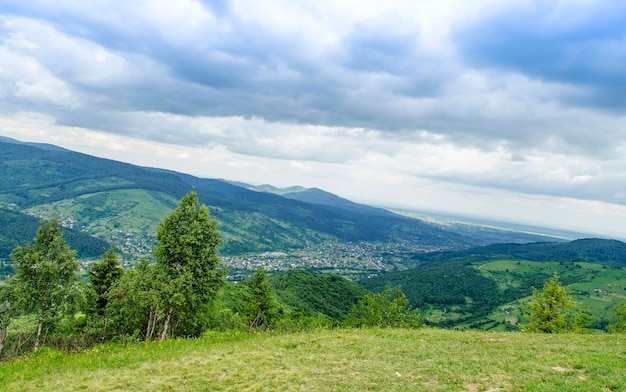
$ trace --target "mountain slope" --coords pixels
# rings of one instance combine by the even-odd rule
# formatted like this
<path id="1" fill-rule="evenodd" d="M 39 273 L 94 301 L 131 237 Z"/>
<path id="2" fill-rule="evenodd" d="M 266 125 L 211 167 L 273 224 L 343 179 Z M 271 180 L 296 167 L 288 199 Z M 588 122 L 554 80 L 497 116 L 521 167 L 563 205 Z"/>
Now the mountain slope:
<path id="1" fill-rule="evenodd" d="M 418 253 L 413 255 L 413 259 L 425 263 L 439 263 L 470 256 L 500 257 L 536 261 L 563 260 L 572 260 L 581 259 L 589 262 L 615 265 L 626 266 L 626 243 L 616 240 L 596 239 L 591 238 L 587 239 L 581 239 L 569 242 L 546 242 L 523 244 L 515 244 L 507 243 L 495 244 L 458 251 L 451 251 L 427 253 Z"/>
<path id="2" fill-rule="evenodd" d="M 222 254 L 237 254 L 282 249 L 302 248 L 329 240 L 352 241 L 401 241 L 440 248 L 464 248 L 476 243 L 470 238 L 443 230 L 435 225 L 371 208 L 346 208 L 313 204 L 272 194 L 253 191 L 220 180 L 204 179 L 164 170 L 150 169 L 51 147 L 0 139 L 0 171 L 5 179 L 0 185 L 0 205 L 27 212 L 32 215 L 46 217 L 57 215 L 62 221 L 74 221 L 77 228 L 113 241 L 120 246 L 124 242 L 142 241 L 148 247 L 158 222 L 171 210 L 182 196 L 192 188 L 196 189 L 199 200 L 207 205 L 220 224 L 219 228 L 224 238 Z M 117 237 L 113 239 L 112 229 L 119 231 Z M 105 232 L 112 234 L 106 238 Z"/>
<path id="3" fill-rule="evenodd" d="M 290 309 L 297 311 L 305 311 L 312 314 L 322 314 L 334 319 L 343 319 L 358 300 L 368 292 L 355 282 L 333 274 L 313 274 L 307 271 L 291 270 L 269 276 L 269 280 L 275 290 L 280 302 Z"/>
<path id="4" fill-rule="evenodd" d="M 401 286 L 413 306 L 418 306 L 432 323 L 448 327 L 495 328 L 512 329 L 525 312 L 524 299 L 531 295 L 533 286 L 539 289 L 557 271 L 563 284 L 570 286 L 581 308 L 588 307 L 596 319 L 596 328 L 604 328 L 618 304 L 626 299 L 626 268 L 621 266 L 626 258 L 626 244 L 619 241 L 590 239 L 562 243 L 498 244 L 457 252 L 440 252 L 421 256 L 430 261 L 414 269 L 393 272 L 362 280 L 361 284 L 369 290 L 381 291 L 387 286 Z"/>
<path id="5" fill-rule="evenodd" d="M 40 219 L 19 212 L 2 209 L 0 209 L 0 280 L 13 274 L 13 269 L 10 262 L 10 255 L 15 247 L 24 245 L 32 242 L 40 225 Z M 71 248 L 77 250 L 77 258 L 96 258 L 103 254 L 109 246 L 108 242 L 85 233 L 65 227 L 63 230 L 65 240 Z"/>

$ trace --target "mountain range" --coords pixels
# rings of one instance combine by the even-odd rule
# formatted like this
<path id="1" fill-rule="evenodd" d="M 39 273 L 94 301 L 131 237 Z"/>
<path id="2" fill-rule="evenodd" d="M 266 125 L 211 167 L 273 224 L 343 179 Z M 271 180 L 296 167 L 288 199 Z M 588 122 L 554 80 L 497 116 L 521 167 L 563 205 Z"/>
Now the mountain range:
<path id="1" fill-rule="evenodd" d="M 195 189 L 201 202 L 207 205 L 218 222 L 223 241 L 220 253 L 229 256 L 314 247 L 324 243 L 386 243 L 403 244 L 412 250 L 458 250 L 493 242 L 479 229 L 473 234 L 458 232 L 447 227 L 400 215 L 387 210 L 356 203 L 319 189 L 296 187 L 281 189 L 268 185 L 258 186 L 215 179 L 206 179 L 167 170 L 148 168 L 82 154 L 49 144 L 26 143 L 0 136 L 0 171 L 4 180 L 0 184 L 0 212 L 5 215 L 9 212 L 40 218 L 58 217 L 67 230 L 87 234 L 97 240 L 114 244 L 129 257 L 148 255 L 154 243 L 154 234 L 159 221 L 176 206 L 179 199 L 191 189 Z M 0 258 L 7 258 L 12 246 L 24 240 L 24 235 L 15 238 L 15 227 L 5 225 L 0 230 L 3 246 L 0 250 Z M 510 231 L 507 238 L 510 242 L 527 242 L 550 239 L 546 237 Z M 93 252 L 80 251 L 80 255 L 93 257 Z M 96 249 L 105 245 L 99 242 Z"/>
<path id="2" fill-rule="evenodd" d="M 429 222 L 381 208 L 356 203 L 320 189 L 299 187 L 279 188 L 269 185 L 255 185 L 219 179 L 207 179 L 167 170 L 142 167 L 82 154 L 48 144 L 26 143 L 0 137 L 0 228 L 0 279 L 11 274 L 9 255 L 14 247 L 32 241 L 41 218 L 58 217 L 63 224 L 66 239 L 85 266 L 113 244 L 122 252 L 125 263 L 130 264 L 142 257 L 150 257 L 157 225 L 192 188 L 217 221 L 223 243 L 220 250 L 232 280 L 244 279 L 260 264 L 270 271 L 302 269 L 335 273 L 358 281 L 361 286 L 331 274 L 320 276 L 301 271 L 287 271 L 273 275 L 271 279 L 284 306 L 333 317 L 343 316 L 365 289 L 379 291 L 388 286 L 402 288 L 413 306 L 417 306 L 430 324 L 448 327 L 495 329 L 512 329 L 523 316 L 526 301 L 533 286 L 538 287 L 556 271 L 574 288 L 577 300 L 589 307 L 598 321 L 597 328 L 604 328 L 612 312 L 623 298 L 626 285 L 626 244 L 615 240 L 583 239 L 567 242 L 560 238 L 536 234 L 541 230 L 502 230 L 492 225 Z"/>

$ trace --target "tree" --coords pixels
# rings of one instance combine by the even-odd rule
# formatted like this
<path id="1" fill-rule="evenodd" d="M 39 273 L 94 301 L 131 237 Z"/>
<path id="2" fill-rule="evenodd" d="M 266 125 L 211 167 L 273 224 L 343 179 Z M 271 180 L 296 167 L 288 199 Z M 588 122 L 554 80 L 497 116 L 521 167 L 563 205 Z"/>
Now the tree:
<path id="1" fill-rule="evenodd" d="M 544 284 L 543 290 L 540 291 L 533 287 L 533 292 L 532 299 L 528 305 L 530 312 L 528 317 L 529 323 L 521 327 L 523 331 L 551 333 L 570 332 L 582 332 L 590 325 L 593 319 L 588 312 L 574 312 L 576 304 L 568 288 L 560 284 L 558 274 L 555 272 L 552 278 Z"/>
<path id="2" fill-rule="evenodd" d="M 403 291 L 399 288 L 392 289 L 387 287 L 380 293 L 373 293 L 367 294 L 356 304 L 353 307 L 348 315 L 347 320 L 348 325 L 356 327 L 385 327 L 408 328 L 419 328 L 422 324 L 421 318 L 417 310 L 411 307 L 407 298 Z"/>
<path id="3" fill-rule="evenodd" d="M 162 221 L 158 228 L 156 237 L 157 243 L 153 252 L 160 273 L 164 274 L 169 293 L 165 293 L 166 309 L 161 330 L 161 340 L 170 334 L 170 325 L 176 325 L 180 335 L 199 336 L 207 326 L 211 306 L 224 282 L 223 274 L 216 269 L 220 261 L 217 248 L 221 242 L 216 221 L 210 217 L 209 210 L 204 204 L 199 206 L 197 194 L 193 190 L 182 198 L 176 209 Z"/>
<path id="4" fill-rule="evenodd" d="M 243 313 L 250 330 L 257 329 L 262 327 L 269 328 L 279 315 L 279 307 L 274 290 L 265 273 L 263 267 L 259 267 L 255 272 L 254 277 L 248 281 L 248 290 L 244 295 L 245 304 Z"/>
<path id="5" fill-rule="evenodd" d="M 106 295 L 115 282 L 122 276 L 123 272 L 122 266 L 118 255 L 113 245 L 102 256 L 100 261 L 95 263 L 90 266 L 88 273 L 92 286 L 97 296 L 97 310 L 100 315 L 104 314 L 104 311 L 108 302 L 107 295 Z"/>
<path id="6" fill-rule="evenodd" d="M 15 300 L 13 294 L 13 288 L 12 283 L 13 279 L 9 279 L 5 281 L 0 281 L 0 358 L 8 337 L 8 328 L 15 314 Z"/>
<path id="7" fill-rule="evenodd" d="M 611 321 L 608 327 L 608 332 L 613 333 L 626 333 L 626 302 L 621 302 L 617 309 L 613 314 Z"/>
<path id="8" fill-rule="evenodd" d="M 54 218 L 47 222 L 43 222 L 38 230 L 33 243 L 15 248 L 11 255 L 16 273 L 14 279 L 14 291 L 19 308 L 24 312 L 36 315 L 38 324 L 34 348 L 37 350 L 41 342 L 42 332 L 54 327 L 55 323 L 70 299 L 70 292 L 76 280 L 76 273 L 79 266 L 75 258 L 76 252 L 65 243 L 58 219 Z"/>

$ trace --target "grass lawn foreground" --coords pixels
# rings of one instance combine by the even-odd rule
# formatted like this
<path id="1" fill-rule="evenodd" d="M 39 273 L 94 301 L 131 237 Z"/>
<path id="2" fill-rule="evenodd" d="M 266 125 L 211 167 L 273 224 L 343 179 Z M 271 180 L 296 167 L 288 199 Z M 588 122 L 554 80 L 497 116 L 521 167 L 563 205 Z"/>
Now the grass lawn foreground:
<path id="1" fill-rule="evenodd" d="M 286 334 L 209 333 L 201 339 L 189 340 L 184 339 L 126 345 L 108 344 L 79 353 L 71 354 L 45 349 L 33 355 L 0 364 L 0 390 L 5 391 L 131 391 L 416 391 L 514 391 L 626 391 L 626 335 L 593 335 L 465 332 L 426 328 L 418 330 L 384 329 L 342 329 Z"/>

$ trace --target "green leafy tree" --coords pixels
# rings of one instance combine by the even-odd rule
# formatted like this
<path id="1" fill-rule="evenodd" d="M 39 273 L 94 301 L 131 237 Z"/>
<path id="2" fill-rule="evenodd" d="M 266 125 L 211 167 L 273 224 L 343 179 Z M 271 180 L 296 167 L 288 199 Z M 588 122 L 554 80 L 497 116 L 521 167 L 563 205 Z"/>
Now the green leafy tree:
<path id="1" fill-rule="evenodd" d="M 250 330 L 262 328 L 270 328 L 273 323 L 278 319 L 280 308 L 278 304 L 274 290 L 265 273 L 263 267 L 259 267 L 255 272 L 254 276 L 247 282 L 249 290 L 244 295 L 244 315 Z"/>
<path id="2" fill-rule="evenodd" d="M 55 218 L 47 222 L 43 222 L 38 230 L 33 243 L 15 248 L 11 255 L 16 273 L 14 279 L 14 291 L 19 308 L 25 313 L 35 314 L 38 322 L 34 347 L 36 351 L 42 341 L 42 333 L 53 328 L 67 306 L 71 298 L 70 293 L 76 280 L 76 273 L 79 266 L 75 258 L 76 251 L 72 250 L 65 242 L 58 219 Z"/>
<path id="3" fill-rule="evenodd" d="M 106 295 L 108 301 L 106 309 L 106 319 L 108 326 L 105 331 L 110 338 L 137 339 L 151 340 L 161 335 L 168 309 L 175 303 L 181 301 L 182 295 L 168 278 L 159 265 L 150 263 L 145 257 L 139 261 L 134 267 L 128 270 L 115 282 Z"/>
<path id="4" fill-rule="evenodd" d="M 608 332 L 613 333 L 626 333 L 626 302 L 621 302 L 616 310 L 613 315 L 610 323 L 608 327 Z"/>
<path id="5" fill-rule="evenodd" d="M 104 314 L 105 309 L 108 302 L 107 293 L 116 281 L 121 278 L 123 271 L 119 256 L 116 251 L 114 246 L 111 246 L 102 257 L 100 261 L 95 263 L 90 266 L 88 273 L 92 286 L 97 296 L 97 310 L 99 314 Z"/>
<path id="6" fill-rule="evenodd" d="M 392 289 L 387 287 L 380 293 L 371 293 L 367 294 L 355 304 L 348 315 L 347 320 L 348 325 L 356 327 L 385 327 L 408 328 L 419 328 L 422 324 L 421 318 L 417 310 L 411 307 L 407 298 L 403 291 L 399 288 Z"/>
<path id="7" fill-rule="evenodd" d="M 544 284 L 543 290 L 540 291 L 533 287 L 533 292 L 532 299 L 528 305 L 530 312 L 528 319 L 529 323 L 520 327 L 524 331 L 550 333 L 573 332 L 583 332 L 591 323 L 594 320 L 588 312 L 576 312 L 575 309 L 576 304 L 568 288 L 560 284 L 558 274 L 555 272 L 552 278 Z"/>
<path id="8" fill-rule="evenodd" d="M 5 281 L 0 281 L 0 359 L 8 337 L 8 328 L 16 314 L 15 303 L 15 299 L 13 293 L 12 278 Z"/>
<path id="9" fill-rule="evenodd" d="M 223 272 L 216 270 L 220 260 L 217 249 L 221 242 L 217 228 L 217 222 L 211 218 L 207 207 L 199 204 L 195 191 L 191 191 L 183 197 L 175 210 L 163 220 L 157 229 L 157 243 L 153 252 L 159 273 L 163 274 L 163 281 L 169 283 L 164 286 L 163 300 L 167 302 L 165 314 L 162 324 L 160 338 L 163 339 L 170 334 L 171 325 L 177 326 L 177 333 L 181 335 L 197 336 L 205 330 L 208 324 L 211 306 L 224 282 Z"/>

